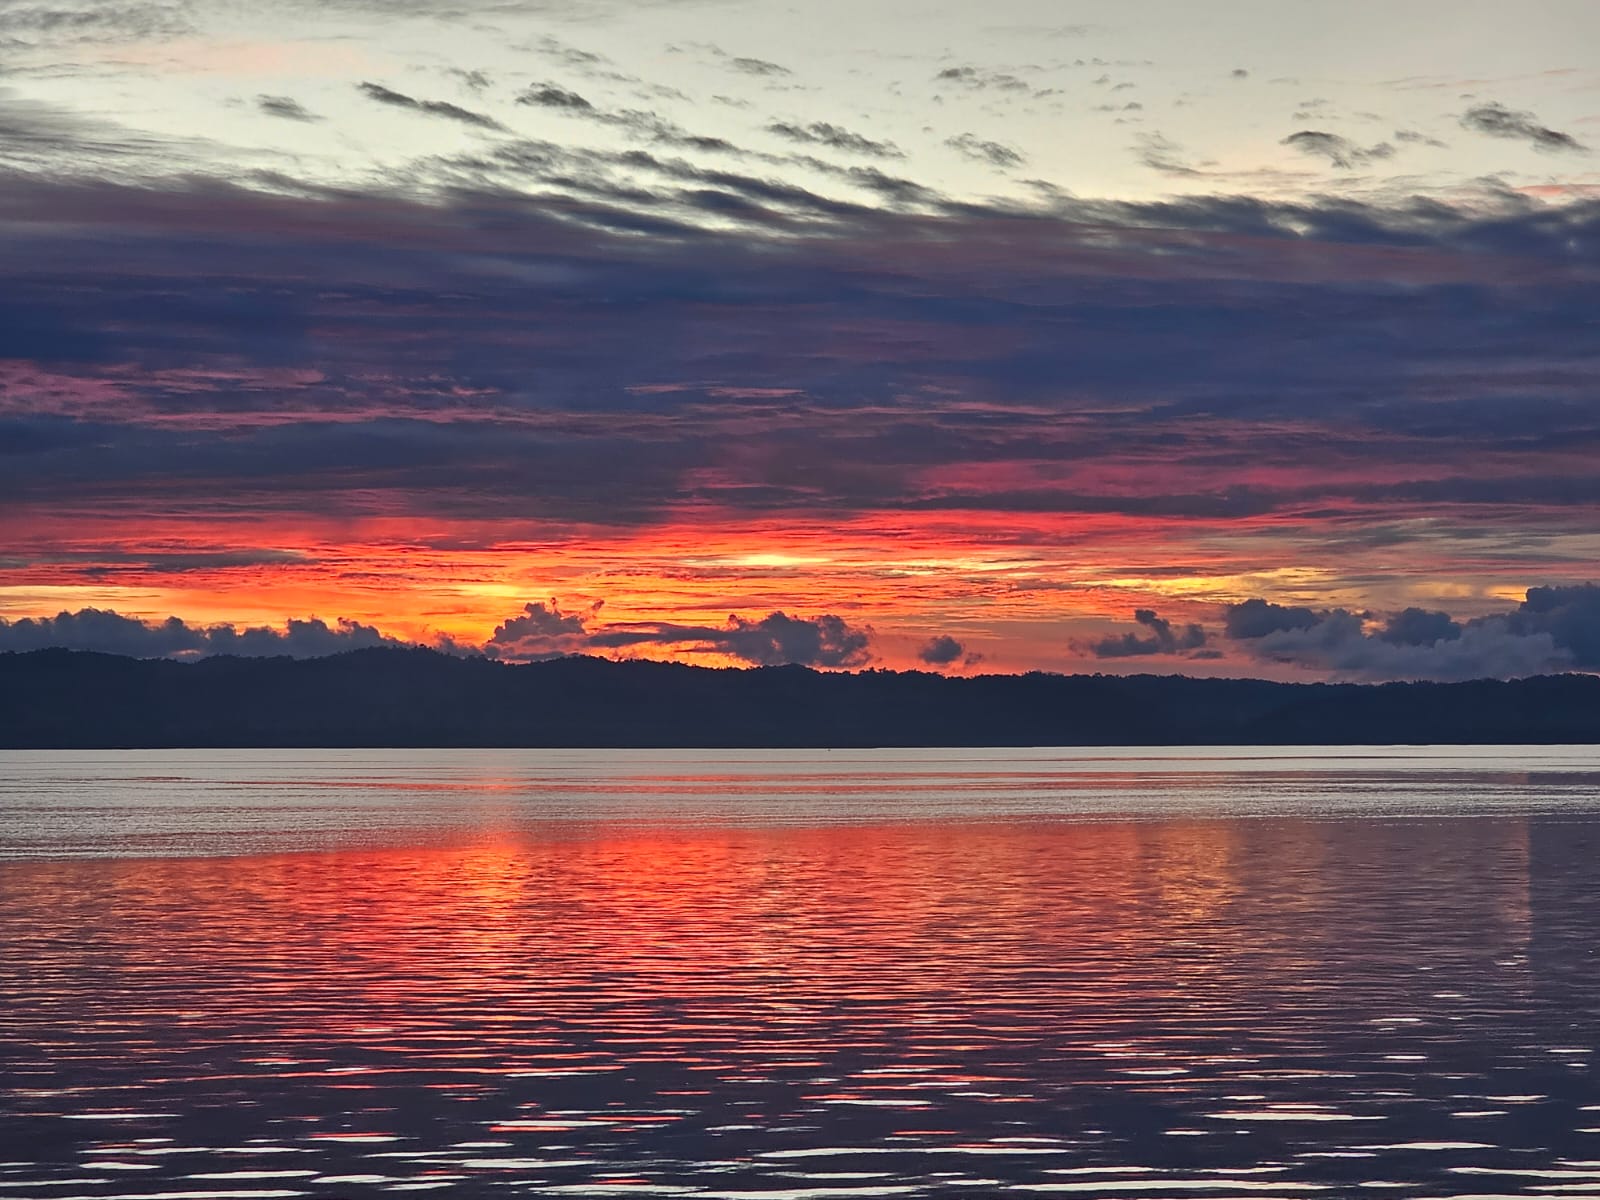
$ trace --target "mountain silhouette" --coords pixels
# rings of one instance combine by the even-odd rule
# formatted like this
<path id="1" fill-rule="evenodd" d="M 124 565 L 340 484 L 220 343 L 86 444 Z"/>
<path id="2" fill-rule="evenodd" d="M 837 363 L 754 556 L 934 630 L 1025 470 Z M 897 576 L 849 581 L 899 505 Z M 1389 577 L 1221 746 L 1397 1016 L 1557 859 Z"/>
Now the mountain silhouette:
<path id="1" fill-rule="evenodd" d="M 1058 745 L 1590 743 L 1600 741 L 1600 677 L 1576 674 L 1452 683 L 1327 684 L 1158 676 L 1024 674 L 953 677 L 910 671 L 821 672 L 797 666 L 717 669 L 669 663 L 574 657 L 518 666 L 420 649 L 370 649 L 313 659 L 214 657 L 186 663 L 53 649 L 0 655 L 0 746 L 11 748 L 450 746 L 591 747 L 809 747 Z"/>

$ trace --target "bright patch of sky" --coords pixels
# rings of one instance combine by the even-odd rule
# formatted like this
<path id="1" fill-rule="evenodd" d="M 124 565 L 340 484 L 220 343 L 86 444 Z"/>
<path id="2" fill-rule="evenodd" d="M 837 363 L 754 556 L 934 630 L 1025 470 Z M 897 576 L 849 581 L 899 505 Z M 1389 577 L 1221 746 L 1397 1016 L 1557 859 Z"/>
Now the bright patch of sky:
<path id="1" fill-rule="evenodd" d="M 1513 10 L 1485 0 L 1289 0 L 913 3 L 908 0 L 816 0 L 810 3 L 327 2 L 39 3 L 0 8 L 0 158 L 57 174 L 213 174 L 280 185 L 518 185 L 506 149 L 549 147 L 604 158 L 608 179 L 650 182 L 651 169 L 615 158 L 630 151 L 797 184 L 825 196 L 913 204 L 885 176 L 960 198 L 1043 199 L 1053 187 L 1084 197 L 1139 199 L 1172 194 L 1452 194 L 1489 182 L 1558 196 L 1600 186 L 1600 75 L 1590 48 L 1600 44 L 1600 6 L 1589 0 L 1548 0 Z"/>

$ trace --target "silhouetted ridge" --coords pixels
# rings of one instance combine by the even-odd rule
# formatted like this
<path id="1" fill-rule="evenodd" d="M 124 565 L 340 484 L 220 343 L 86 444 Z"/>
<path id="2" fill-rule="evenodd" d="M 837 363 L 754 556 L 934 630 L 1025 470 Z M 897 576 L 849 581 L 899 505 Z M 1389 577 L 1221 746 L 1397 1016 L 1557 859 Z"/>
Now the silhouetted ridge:
<path id="1" fill-rule="evenodd" d="M 576 657 L 518 666 L 415 649 L 368 649 L 317 659 L 213 657 L 189 664 L 59 650 L 0 655 L 0 747 L 623 746 L 785 747 L 1048 745 L 1499 743 L 1587 743 L 1600 741 L 1600 676 L 1572 675 L 1464 683 L 1306 684 L 1168 676 L 994 675 L 956 679 L 918 672 L 821 673 L 800 667 L 713 669 L 678 664 Z"/>

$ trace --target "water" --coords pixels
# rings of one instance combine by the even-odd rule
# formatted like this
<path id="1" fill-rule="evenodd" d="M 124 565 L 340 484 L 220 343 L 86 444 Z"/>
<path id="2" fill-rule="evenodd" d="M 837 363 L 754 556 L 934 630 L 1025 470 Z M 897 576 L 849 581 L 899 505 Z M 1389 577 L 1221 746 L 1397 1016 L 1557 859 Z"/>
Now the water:
<path id="1" fill-rule="evenodd" d="M 426 1189 L 453 1196 L 939 1197 L 1058 1193 L 1068 1197 L 1557 1196 L 1600 1193 L 1600 754 L 1586 748 L 1458 751 L 478 752 L 3 753 L 0 768 L 0 1198 L 361 1196 Z"/>

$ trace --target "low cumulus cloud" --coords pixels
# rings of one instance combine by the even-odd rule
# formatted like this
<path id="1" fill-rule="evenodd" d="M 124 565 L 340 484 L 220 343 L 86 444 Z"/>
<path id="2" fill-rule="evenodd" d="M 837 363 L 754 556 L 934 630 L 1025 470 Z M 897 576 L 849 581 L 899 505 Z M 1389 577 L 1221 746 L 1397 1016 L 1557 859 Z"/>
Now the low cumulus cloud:
<path id="1" fill-rule="evenodd" d="M 153 624 L 109 610 L 87 608 L 74 612 L 63 611 L 54 617 L 28 618 L 12 621 L 0 617 L 0 652 L 22 652 L 53 647 L 145 658 L 195 658 L 215 655 L 316 657 L 370 647 L 407 645 L 372 626 L 341 618 L 332 626 L 317 618 L 289 620 L 282 629 L 263 627 L 241 628 L 225 623 L 208 626 L 191 625 L 174 616 Z"/>
<path id="2" fill-rule="evenodd" d="M 776 611 L 757 621 L 731 614 L 724 626 L 695 626 L 670 623 L 633 623 L 610 627 L 590 636 L 590 646 L 602 649 L 620 649 L 643 645 L 671 645 L 691 654 L 722 653 L 757 666 L 796 665 L 819 667 L 856 667 L 870 662 L 871 629 L 852 626 L 833 613 L 805 619 Z"/>
<path id="3" fill-rule="evenodd" d="M 918 661 L 938 671 L 970 668 L 983 661 L 985 655 L 968 649 L 965 644 L 951 635 L 941 634 L 931 638 L 920 647 L 917 653 Z"/>
<path id="4" fill-rule="evenodd" d="M 1337 168 L 1350 169 L 1393 157 L 1396 148 L 1384 141 L 1364 148 L 1344 137 L 1328 132 L 1313 130 L 1302 130 L 1287 136 L 1282 143 L 1310 156 L 1324 158 Z"/>
<path id="5" fill-rule="evenodd" d="M 932 638 L 918 650 L 918 659 L 929 666 L 946 667 L 960 660 L 965 650 L 964 644 L 949 635 L 939 635 Z"/>
<path id="6" fill-rule="evenodd" d="M 1532 113 L 1512 110 L 1495 101 L 1470 107 L 1460 118 L 1460 124 L 1466 129 L 1496 137 L 1524 141 L 1539 150 L 1555 152 L 1584 152 L 1587 148 L 1571 135 L 1542 125 Z"/>
<path id="7" fill-rule="evenodd" d="M 548 604 L 537 602 L 525 604 L 522 614 L 498 625 L 482 650 L 489 657 L 517 661 L 534 661 L 583 652 L 587 647 L 587 622 L 598 615 L 604 601 L 598 601 L 581 613 L 564 613 L 553 597 Z"/>
<path id="8" fill-rule="evenodd" d="M 1136 632 L 1108 636 L 1089 645 L 1088 650 L 1097 658 L 1117 658 L 1153 655 L 1171 655 L 1199 649 L 1207 644 L 1206 631 L 1198 623 L 1177 627 L 1150 609 L 1137 609 L 1134 613 L 1135 621 L 1150 632 L 1142 636 Z"/>
<path id="9" fill-rule="evenodd" d="M 731 614 L 723 625 L 693 625 L 670 622 L 600 623 L 603 600 L 571 613 L 552 600 L 525 604 L 521 612 L 498 625 L 482 647 L 441 635 L 429 648 L 460 655 L 479 654 L 506 662 L 530 662 L 576 654 L 608 654 L 648 645 L 665 647 L 683 655 L 721 654 L 755 666 L 799 665 L 824 668 L 860 667 L 872 661 L 873 631 L 830 613 L 808 618 L 775 611 L 757 620 Z M 316 657 L 371 647 L 410 647 L 419 644 L 383 634 L 377 627 L 342 618 L 331 625 L 320 619 L 289 620 L 283 628 L 192 625 L 174 616 L 155 624 L 109 610 L 88 608 L 44 618 L 0 619 L 0 652 L 25 652 L 53 647 L 137 657 L 191 659 L 216 655 Z"/>
<path id="10" fill-rule="evenodd" d="M 864 665 L 872 659 L 869 647 L 872 630 L 851 625 L 834 613 L 806 618 L 775 611 L 756 621 L 732 614 L 722 626 L 692 625 L 669 622 L 598 623 L 601 601 L 578 613 L 564 612 L 553 598 L 549 603 L 528 603 L 520 615 L 499 625 L 483 649 L 487 656 L 508 661 L 533 661 L 569 654 L 618 652 L 642 646 L 665 646 L 686 654 L 724 654 L 758 667 L 795 664 L 816 667 L 851 667 Z"/>
<path id="11" fill-rule="evenodd" d="M 1372 613 L 1280 605 L 1254 598 L 1228 607 L 1224 615 L 1225 634 L 1255 658 L 1325 671 L 1341 678 L 1458 680 L 1480 678 L 1509 678 L 1571 669 L 1600 670 L 1600 586 L 1586 584 L 1530 588 L 1516 609 L 1462 621 L 1445 612 L 1412 607 L 1380 619 Z"/>

